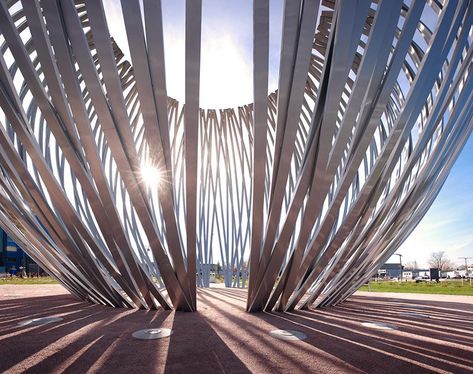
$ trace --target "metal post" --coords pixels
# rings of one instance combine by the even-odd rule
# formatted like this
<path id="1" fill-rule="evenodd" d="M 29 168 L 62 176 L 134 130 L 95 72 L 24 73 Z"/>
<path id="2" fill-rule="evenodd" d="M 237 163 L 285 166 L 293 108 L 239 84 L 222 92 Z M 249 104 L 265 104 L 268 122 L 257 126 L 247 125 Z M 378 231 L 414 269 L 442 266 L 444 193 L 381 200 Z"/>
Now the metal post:
<path id="1" fill-rule="evenodd" d="M 402 257 L 403 255 L 402 254 L 398 254 L 396 253 L 395 255 L 399 256 L 400 262 L 400 282 L 402 282 Z"/>

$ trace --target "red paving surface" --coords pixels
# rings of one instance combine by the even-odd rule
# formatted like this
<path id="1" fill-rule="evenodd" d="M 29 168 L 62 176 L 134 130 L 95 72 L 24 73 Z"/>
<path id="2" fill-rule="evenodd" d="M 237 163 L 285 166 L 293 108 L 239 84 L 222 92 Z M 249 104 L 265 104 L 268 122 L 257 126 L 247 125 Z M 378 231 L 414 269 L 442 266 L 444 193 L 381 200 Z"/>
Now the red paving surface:
<path id="1" fill-rule="evenodd" d="M 205 289 L 198 292 L 199 312 L 193 313 L 114 309 L 78 301 L 58 285 L 26 286 L 0 286 L 0 372 L 54 373 L 58 372 L 143 373 L 232 373 L 245 372 L 268 373 L 358 373 L 415 373 L 434 372 L 473 373 L 473 303 L 454 301 L 455 297 L 440 301 L 424 300 L 419 301 L 388 297 L 354 296 L 340 307 L 284 314 L 247 314 L 244 310 L 246 291 L 230 289 Z M 174 330 L 170 338 L 144 341 L 134 339 L 130 336 L 134 331 L 150 327 L 166 327 Z M 288 329 L 303 331 L 308 336 L 305 341 L 280 341 L 268 335 L 273 329 Z M 17 323 L 26 319 L 58 315 L 64 318 L 62 322 L 41 326 L 19 327 Z M 377 321 L 394 325 L 399 329 L 386 331 L 370 329 L 360 324 L 367 321 Z M 399 314 L 406 312 L 426 313 L 431 318 L 421 318 Z"/>

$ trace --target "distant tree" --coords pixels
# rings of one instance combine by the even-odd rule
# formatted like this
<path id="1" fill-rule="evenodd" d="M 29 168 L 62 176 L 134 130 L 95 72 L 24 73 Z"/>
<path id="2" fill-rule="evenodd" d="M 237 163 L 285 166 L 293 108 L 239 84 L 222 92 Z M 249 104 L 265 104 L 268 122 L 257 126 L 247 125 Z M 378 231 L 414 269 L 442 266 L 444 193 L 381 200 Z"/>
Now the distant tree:
<path id="1" fill-rule="evenodd" d="M 414 270 L 419 269 L 418 264 L 418 262 L 414 260 L 415 261 L 408 262 L 404 264 L 404 269 L 407 270 Z"/>
<path id="2" fill-rule="evenodd" d="M 454 263 L 446 256 L 445 251 L 437 251 L 439 252 L 434 252 L 432 253 L 428 262 L 431 267 L 433 268 L 437 268 L 442 271 L 446 271 L 456 269 L 456 264 Z"/>

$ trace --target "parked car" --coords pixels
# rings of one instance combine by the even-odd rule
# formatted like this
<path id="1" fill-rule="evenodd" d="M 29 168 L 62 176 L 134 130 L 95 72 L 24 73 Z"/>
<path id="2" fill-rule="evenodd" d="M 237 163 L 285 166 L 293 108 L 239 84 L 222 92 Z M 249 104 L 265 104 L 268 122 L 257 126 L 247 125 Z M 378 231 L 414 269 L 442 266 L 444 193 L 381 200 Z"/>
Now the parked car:
<path id="1" fill-rule="evenodd" d="M 414 279 L 416 283 L 422 282 L 426 282 L 430 279 L 428 278 L 423 277 L 421 276 L 417 276 L 419 277 L 415 277 Z"/>

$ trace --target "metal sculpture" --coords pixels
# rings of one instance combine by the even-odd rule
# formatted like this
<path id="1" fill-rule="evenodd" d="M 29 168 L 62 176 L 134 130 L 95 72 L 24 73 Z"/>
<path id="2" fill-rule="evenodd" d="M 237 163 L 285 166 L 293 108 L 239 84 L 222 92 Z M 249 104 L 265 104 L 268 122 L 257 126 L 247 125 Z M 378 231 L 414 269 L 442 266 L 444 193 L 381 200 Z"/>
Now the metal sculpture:
<path id="1" fill-rule="evenodd" d="M 221 258 L 226 287 L 245 287 L 249 278 L 247 310 L 251 311 L 334 305 L 348 298 L 392 254 L 415 227 L 434 200 L 473 127 L 472 31 L 473 9 L 472 1 L 331 1 L 305 0 L 285 1 L 278 90 L 268 94 L 269 0 L 254 0 L 254 103 L 221 111 L 199 109 L 201 17 L 201 0 L 186 1 L 185 105 L 167 96 L 161 4 L 158 0 L 143 0 L 143 16 L 138 1 L 121 0 L 131 59 L 129 63 L 110 35 L 102 3 L 95 0 L 4 0 L 0 2 L 0 219 L 5 230 L 42 266 L 78 297 L 113 306 L 196 310 L 196 286 L 208 287 L 213 260 Z"/>

